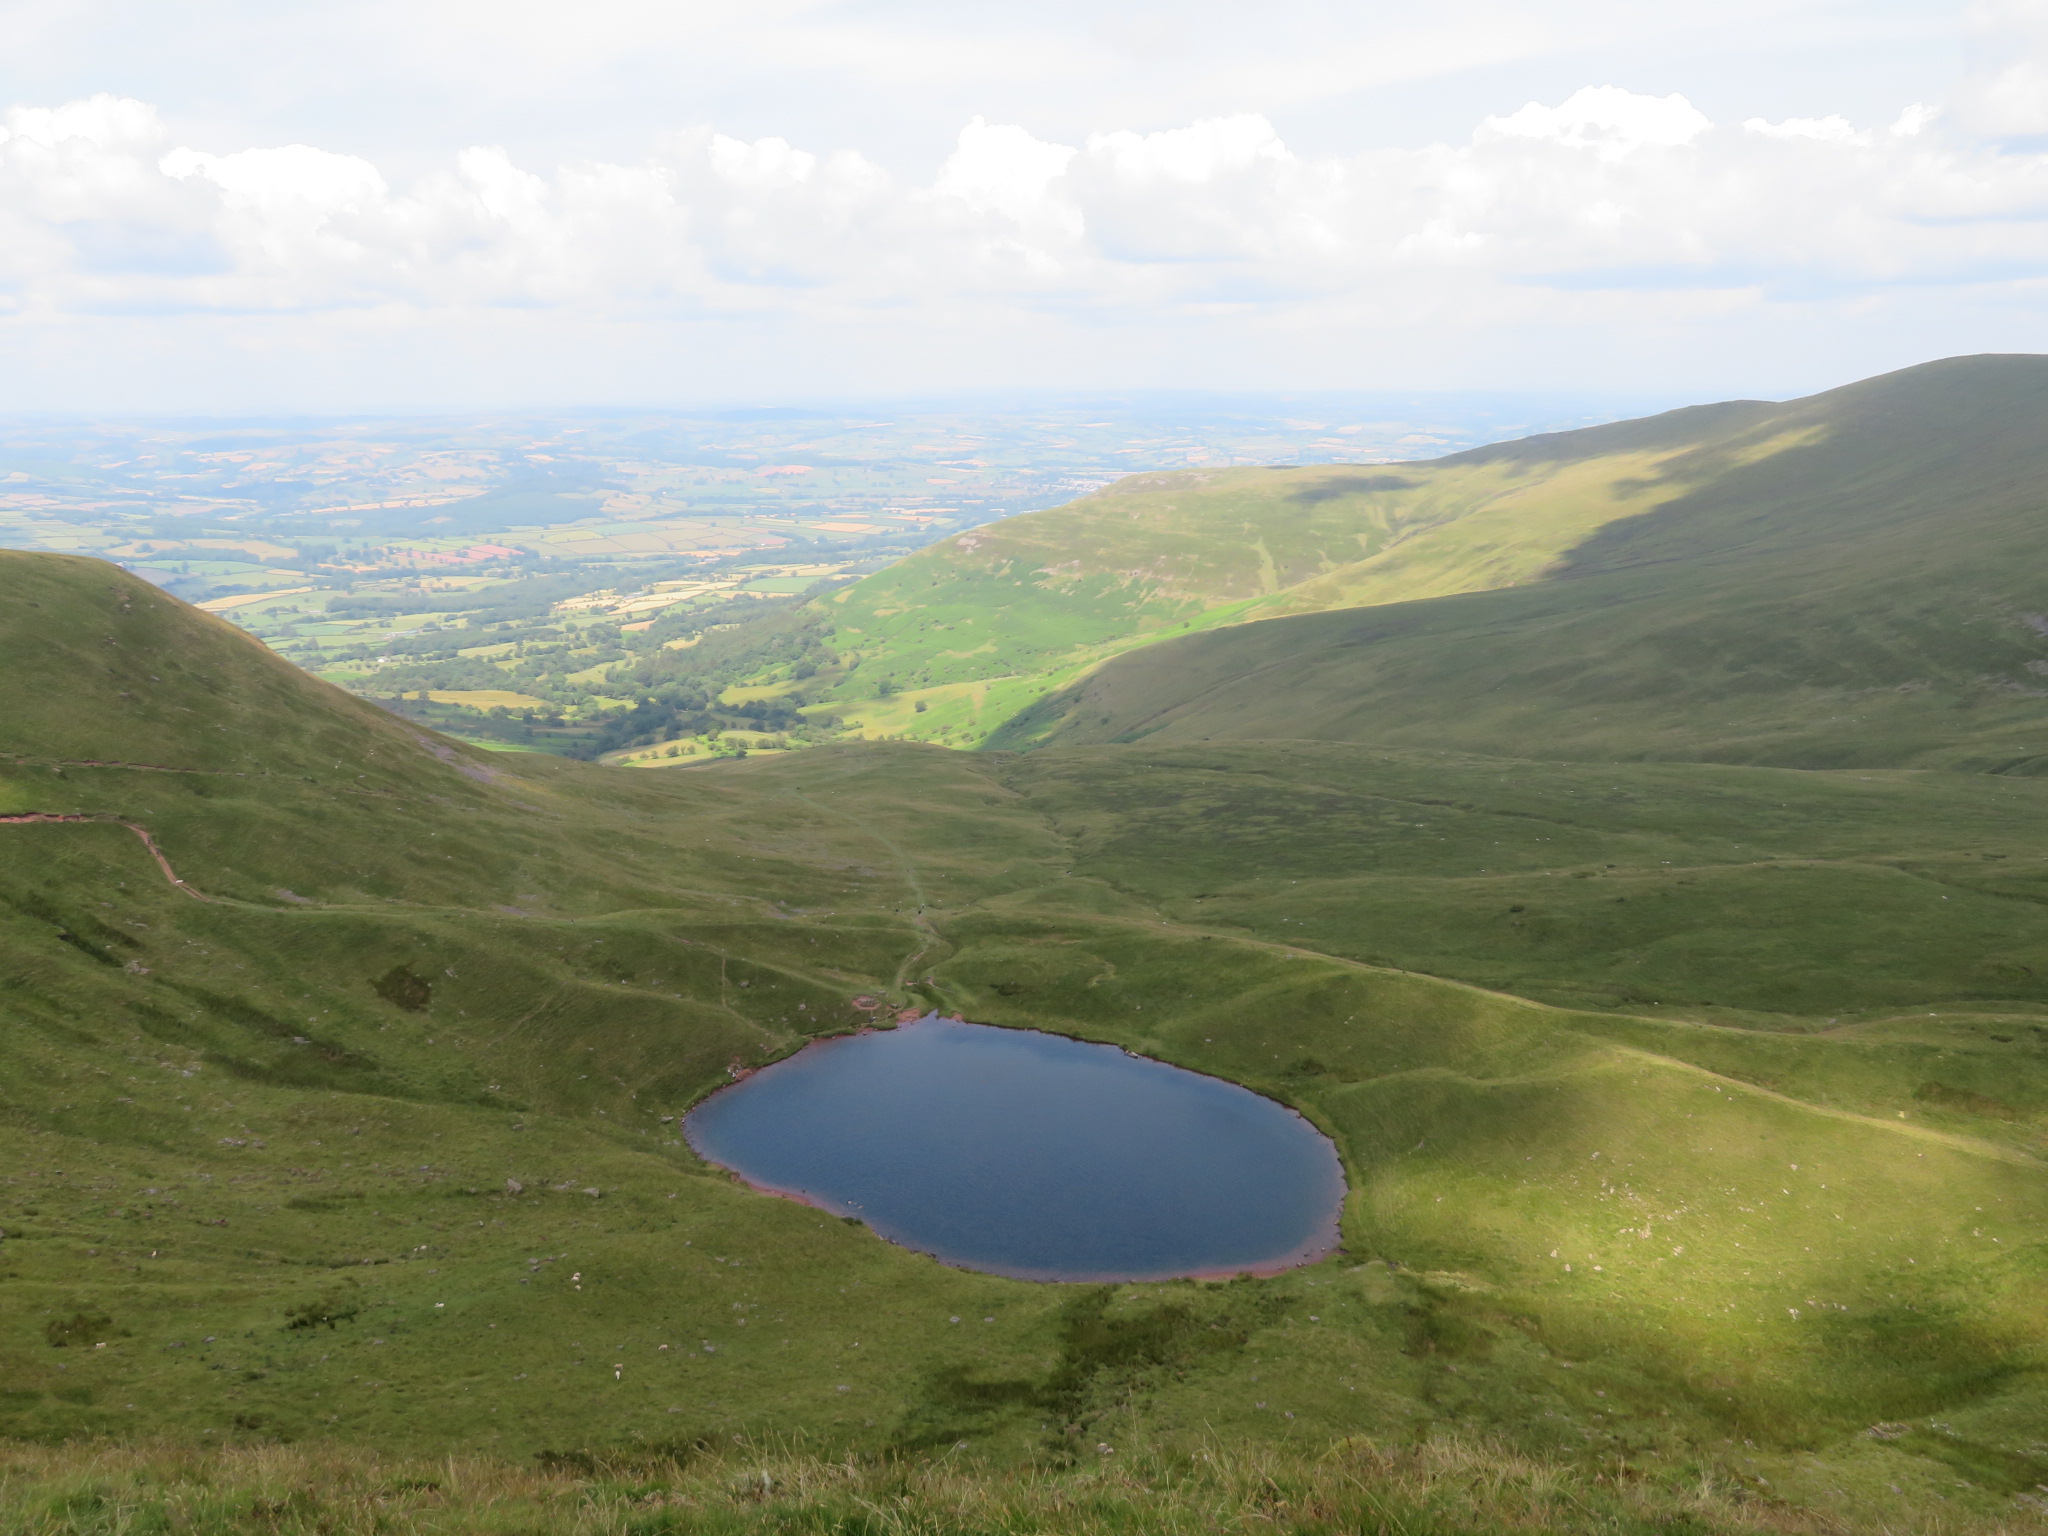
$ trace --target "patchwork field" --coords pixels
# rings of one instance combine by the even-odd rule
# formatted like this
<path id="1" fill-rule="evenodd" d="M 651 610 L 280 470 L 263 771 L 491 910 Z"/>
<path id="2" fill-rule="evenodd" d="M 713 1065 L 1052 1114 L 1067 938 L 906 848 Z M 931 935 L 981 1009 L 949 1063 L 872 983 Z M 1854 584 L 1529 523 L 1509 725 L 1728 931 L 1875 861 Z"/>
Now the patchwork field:
<path id="1" fill-rule="evenodd" d="M 473 709 L 546 709 L 546 701 L 509 690 L 429 690 L 428 697 L 435 702 L 454 704 Z"/>

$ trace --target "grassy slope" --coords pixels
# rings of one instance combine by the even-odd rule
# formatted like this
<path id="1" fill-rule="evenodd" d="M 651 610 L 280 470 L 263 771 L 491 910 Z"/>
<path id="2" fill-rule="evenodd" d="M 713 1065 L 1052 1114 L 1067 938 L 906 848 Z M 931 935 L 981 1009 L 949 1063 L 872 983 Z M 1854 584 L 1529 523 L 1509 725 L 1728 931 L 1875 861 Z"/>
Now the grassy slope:
<path id="1" fill-rule="evenodd" d="M 997 732 L 996 742 L 1302 737 L 1450 746 L 1544 757 L 1705 759 L 1812 766 L 1919 765 L 2029 770 L 2048 757 L 2048 716 L 2040 702 L 2048 655 L 2036 584 L 2048 459 L 2048 359 L 1968 358 L 1913 369 L 1777 409 L 1749 437 L 1796 444 L 1742 463 L 1743 438 L 1668 466 L 1689 488 L 1638 517 L 1611 523 L 1568 553 L 1542 584 L 1288 619 L 1190 638 L 1121 658 Z M 1467 454 L 1483 463 L 1535 462 L 1572 444 L 1571 434 Z"/>
<path id="2" fill-rule="evenodd" d="M 5 810 L 117 817 L 146 828 L 203 901 L 171 888 L 123 826 L 39 823 L 0 826 L 0 1230 L 0 1431 L 19 1436 L 339 1437 L 359 1444 L 511 1452 L 785 1432 L 822 1449 L 969 1445 L 996 1461 L 1149 1447 L 1168 1457 L 1211 1436 L 1313 1450 L 1334 1436 L 1488 1432 L 1533 1452 L 1619 1454 L 1653 1477 L 1715 1463 L 1817 1506 L 1910 1519 L 1938 1505 L 1994 1513 L 2048 1473 L 2037 1439 L 2047 1355 L 2033 993 L 1901 950 L 1881 975 L 1819 941 L 1834 988 L 1769 981 L 1715 1003 L 1859 1016 L 1843 1035 L 1716 1025 L 1685 987 L 1712 960 L 1681 952 L 1770 878 L 1736 843 L 1876 872 L 1943 863 L 1999 887 L 1979 853 L 2042 856 L 2032 784 L 1994 782 L 1995 802 L 1914 774 L 1808 792 L 1834 824 L 1797 848 L 1765 778 L 1636 778 L 1637 808 L 1600 806 L 1568 835 L 1650 889 L 1678 851 L 1729 883 L 1666 932 L 1669 1019 L 1569 1010 L 1358 962 L 1347 948 L 1458 974 L 1480 954 L 1495 984 L 1558 990 L 1575 966 L 1599 1001 L 1618 936 L 1553 950 L 1467 933 L 1435 951 L 1400 893 L 1360 896 L 1388 942 L 1292 930 L 1308 908 L 1244 878 L 1249 860 L 1297 861 L 1304 882 L 1372 881 L 1409 837 L 1385 811 L 1462 778 L 1461 841 L 1501 845 L 1513 892 L 1449 867 L 1439 904 L 1473 908 L 1553 880 L 1559 819 L 1531 812 L 1600 778 L 1481 789 L 1485 768 L 1321 749 L 1207 805 L 1199 838 L 1157 810 L 1202 764 L 1136 752 L 1122 769 L 881 745 L 663 776 L 464 752 L 373 714 L 107 566 L 50 556 L 0 558 L 0 651 L 34 661 L 0 675 Z M 746 1063 L 850 1022 L 861 991 L 1109 1040 L 1249 1083 L 1301 1107 L 1336 1135 L 1353 1179 L 1342 1258 L 1266 1282 L 1043 1288 L 948 1270 L 796 1205 L 752 1195 L 693 1161 L 665 1119 Z M 2024 966 L 2037 937 L 1984 907 L 1957 929 Z M 100 1348 L 50 1347 L 46 1325 L 104 1314 Z M 1825 934 L 1837 895 L 1820 887 L 1777 918 Z M 1289 831 L 1305 795 L 1348 840 Z M 1927 1022 L 1899 1007 L 1967 998 L 1971 1016 Z M 1927 919 L 1910 901 L 1884 919 L 1902 936 Z M 336 1325 L 287 1328 L 287 1309 L 311 1306 Z"/>
<path id="3" fill-rule="evenodd" d="M 1206 470 L 1135 475 L 1067 506 L 1012 518 L 943 541 L 817 604 L 834 626 L 834 646 L 859 664 L 831 685 L 841 709 L 854 709 L 867 732 L 971 740 L 1104 658 L 1163 639 L 1253 619 L 1511 586 L 1541 577 L 1562 555 L 1613 523 L 1669 501 L 1699 479 L 1788 450 L 1811 437 L 1810 429 L 1773 430 L 1773 407 L 1733 402 L 1537 441 L 1559 445 L 1549 457 L 1462 455 L 1431 463 L 1380 467 Z M 876 696 L 882 682 L 899 691 L 892 700 Z M 1703 456 L 1702 444 L 1728 445 Z"/>
<path id="4" fill-rule="evenodd" d="M 1818 772 L 1696 764 L 1575 765 L 1297 742 L 1089 748 L 1005 758 L 1001 776 L 1073 843 L 1075 875 L 1098 878 L 1178 921 L 1241 931 L 1575 1007 L 1682 1007 L 1732 1019 L 1826 1019 L 1921 1007 L 2048 1008 L 2048 785 L 2033 779 L 1912 772 Z"/>

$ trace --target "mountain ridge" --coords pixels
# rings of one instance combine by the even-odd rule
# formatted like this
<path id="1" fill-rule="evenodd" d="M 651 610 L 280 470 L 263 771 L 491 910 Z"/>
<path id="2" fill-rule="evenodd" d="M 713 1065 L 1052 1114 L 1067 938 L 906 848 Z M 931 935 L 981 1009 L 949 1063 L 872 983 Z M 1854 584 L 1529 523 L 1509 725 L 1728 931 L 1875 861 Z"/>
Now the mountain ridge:
<path id="1" fill-rule="evenodd" d="M 2048 360 L 2015 356 L 1927 365 L 1788 405 L 1708 451 L 1723 460 L 1703 483 L 1590 534 L 1536 584 L 1264 621 L 1146 648 L 1111 661 L 992 732 L 991 745 L 1257 735 L 1375 739 L 1570 756 L 1645 756 L 1826 766 L 1866 763 L 2038 771 L 2048 743 L 2040 697 L 2048 650 L 2035 619 L 2048 599 L 2031 577 L 2048 544 Z M 1771 449 L 1745 462 L 1725 462 L 1762 444 Z"/>
<path id="2" fill-rule="evenodd" d="M 746 697 L 778 697 L 854 736 L 892 736 L 970 746 L 1028 739 L 1004 723 L 1118 656 L 1164 641 L 1275 618 L 1550 583 L 1626 560 L 1702 557 L 1697 549 L 1655 554 L 1644 539 L 1713 505 L 1716 485 L 1731 495 L 1836 431 L 1878 439 L 1901 391 L 1923 403 L 1905 411 L 1982 407 L 1987 375 L 2026 394 L 2039 360 L 1991 354 L 1922 365 L 1794 401 L 1730 401 L 1471 449 L 1432 461 L 1140 472 L 1062 507 L 1023 514 L 956 535 L 797 611 L 790 621 L 807 636 L 802 659 L 777 659 L 770 649 L 740 682 Z M 1725 505 L 1712 512 L 1725 534 L 1732 519 Z"/>

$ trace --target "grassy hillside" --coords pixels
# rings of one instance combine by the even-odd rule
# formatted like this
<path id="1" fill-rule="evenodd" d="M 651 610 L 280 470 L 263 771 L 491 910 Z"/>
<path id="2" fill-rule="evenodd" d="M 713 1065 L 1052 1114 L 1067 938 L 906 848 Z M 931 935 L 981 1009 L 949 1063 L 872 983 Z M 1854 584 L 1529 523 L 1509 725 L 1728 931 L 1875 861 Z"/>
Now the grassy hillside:
<path id="1" fill-rule="evenodd" d="M 1925 531 L 1931 518 L 1950 534 L 2008 510 L 2012 492 L 2040 477 L 2041 359 L 1977 358 L 1951 361 L 1788 404 L 1733 402 L 1500 445 L 1421 464 L 1201 471 L 1133 476 L 1079 502 L 957 535 L 814 605 L 808 623 L 820 641 L 803 676 L 766 658 L 756 681 L 857 723 L 859 731 L 970 744 L 1111 657 L 1183 635 L 1234 628 L 1249 621 L 1523 588 L 1621 566 L 1754 556 L 1794 562 L 1840 538 Z M 1030 740 L 1012 727 L 998 741 Z"/>
<path id="2" fill-rule="evenodd" d="M 1542 577 L 1560 557 L 1604 528 L 1678 496 L 1693 477 L 1768 458 L 1811 437 L 1808 429 L 1760 430 L 1776 407 L 1736 402 L 1535 441 L 1562 445 L 1539 460 L 1486 450 L 1422 464 L 1191 471 L 1134 475 L 1066 506 L 1012 518 L 947 539 L 814 604 L 799 625 L 817 640 L 802 656 L 763 654 L 756 682 L 857 723 L 856 732 L 972 744 L 1007 717 L 1106 657 L 1169 637 L 1266 617 L 1510 586 Z M 1700 458 L 1702 444 L 1724 445 L 1710 463 Z"/>
<path id="3" fill-rule="evenodd" d="M 2035 779 L 1915 772 L 1816 772 L 1694 764 L 1577 765 L 1304 742 L 1083 748 L 999 758 L 998 776 L 1068 840 L 1074 876 L 1100 880 L 1163 916 L 1581 1008 L 1673 1008 L 1733 1022 L 1842 1022 L 1901 1008 L 2048 1007 L 2048 786 Z"/>
<path id="4" fill-rule="evenodd" d="M 1921 765 L 2031 772 L 2048 758 L 2048 625 L 2036 577 L 2048 525 L 2048 359 L 1956 358 L 1768 410 L 1722 440 L 1667 462 L 1654 508 L 1606 525 L 1562 554 L 1538 584 L 1237 626 L 1128 655 L 1022 714 L 995 734 L 995 743 L 1308 737 L 1573 758 L 1665 758 L 1816 766 Z M 1590 434 L 1566 434 L 1463 456 L 1484 466 L 1539 465 L 1598 443 Z"/>
<path id="5" fill-rule="evenodd" d="M 1564 768 L 1329 746 L 960 754 L 907 744 L 854 745 L 662 775 L 467 752 L 288 670 L 228 629 L 95 562 L 40 555 L 0 559 L 0 695 L 0 1174 L 0 1435 L 33 1442 L 159 1441 L 165 1461 L 13 1458 L 0 1477 L 49 1529 L 99 1530 L 111 1510 L 166 1510 L 195 1446 L 300 1444 L 323 1467 L 301 1503 L 247 1519 L 352 1530 L 361 1478 L 418 1476 L 380 1455 L 549 1453 L 591 1519 L 634 1529 L 839 1529 L 881 1499 L 894 1529 L 1052 1527 L 1081 1502 L 1112 1530 L 1132 1486 L 1187 1530 L 1240 1521 L 1256 1486 L 1270 1519 L 1346 1529 L 1375 1508 L 1393 1529 L 1722 1528 L 2023 1520 L 2048 1466 L 2038 1427 L 2048 1402 L 2043 954 L 2031 868 L 2048 855 L 2048 785 L 1937 774 L 1800 775 L 1721 767 Z M 731 1072 L 871 1018 L 876 1002 L 1074 1033 L 1230 1077 L 1297 1106 L 1336 1138 L 1351 1182 L 1341 1255 L 1269 1281 L 1050 1287 L 951 1270 L 800 1205 L 752 1194 L 691 1156 L 673 1118 Z M 193 1474 L 267 1502 L 260 1460 Z M 769 1470 L 761 1499 L 715 1492 Z"/>

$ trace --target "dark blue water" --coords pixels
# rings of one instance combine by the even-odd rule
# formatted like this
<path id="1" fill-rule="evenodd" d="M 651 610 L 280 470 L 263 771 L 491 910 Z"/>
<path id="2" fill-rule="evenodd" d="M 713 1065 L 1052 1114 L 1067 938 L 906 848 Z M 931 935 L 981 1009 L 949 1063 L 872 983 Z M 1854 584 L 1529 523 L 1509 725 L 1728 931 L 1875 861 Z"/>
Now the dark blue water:
<path id="1" fill-rule="evenodd" d="M 1116 1047 L 929 1017 L 895 1029 L 818 1042 L 709 1098 L 685 1118 L 686 1136 L 699 1154 L 761 1187 L 863 1220 L 882 1236 L 955 1265 L 1028 1279 L 1107 1281 L 1278 1270 L 1319 1257 L 1334 1247 L 1345 1182 L 1334 1146 L 1299 1115 L 1242 1087 L 1125 1053 Z"/>

